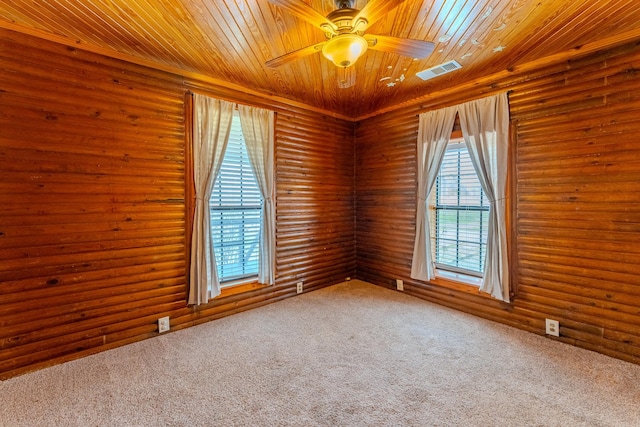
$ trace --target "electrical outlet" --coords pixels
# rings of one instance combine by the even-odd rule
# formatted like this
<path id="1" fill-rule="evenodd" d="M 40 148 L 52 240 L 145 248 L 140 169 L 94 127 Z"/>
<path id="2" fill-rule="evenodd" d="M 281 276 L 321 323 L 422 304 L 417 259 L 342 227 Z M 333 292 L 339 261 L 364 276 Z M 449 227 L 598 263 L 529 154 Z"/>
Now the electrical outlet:
<path id="1" fill-rule="evenodd" d="M 350 277 L 346 277 L 346 281 L 350 281 L 352 279 Z"/>
<path id="2" fill-rule="evenodd" d="M 559 321 L 550 319 L 545 319 L 546 330 L 546 334 L 554 336 L 559 337 Z"/>
<path id="3" fill-rule="evenodd" d="M 399 279 L 396 279 L 396 284 L 397 290 L 402 291 L 404 290 L 403 284 L 403 280 Z"/>
<path id="4" fill-rule="evenodd" d="M 297 285 L 297 293 L 299 294 L 303 292 L 303 282 L 298 282 Z"/>
<path id="5" fill-rule="evenodd" d="M 170 330 L 170 323 L 169 316 L 167 316 L 158 319 L 158 332 L 161 333 L 166 332 Z"/>

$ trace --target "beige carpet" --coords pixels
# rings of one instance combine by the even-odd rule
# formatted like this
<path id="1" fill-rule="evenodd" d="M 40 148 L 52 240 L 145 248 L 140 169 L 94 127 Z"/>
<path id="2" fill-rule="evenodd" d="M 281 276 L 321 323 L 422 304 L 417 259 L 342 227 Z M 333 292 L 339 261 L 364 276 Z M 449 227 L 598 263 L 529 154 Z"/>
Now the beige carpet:
<path id="1" fill-rule="evenodd" d="M 451 310 L 399 293 L 357 281 L 351 281 L 233 316 L 8 380 L 0 383 L 0 426 L 416 426 L 640 426 L 640 367 Z"/>

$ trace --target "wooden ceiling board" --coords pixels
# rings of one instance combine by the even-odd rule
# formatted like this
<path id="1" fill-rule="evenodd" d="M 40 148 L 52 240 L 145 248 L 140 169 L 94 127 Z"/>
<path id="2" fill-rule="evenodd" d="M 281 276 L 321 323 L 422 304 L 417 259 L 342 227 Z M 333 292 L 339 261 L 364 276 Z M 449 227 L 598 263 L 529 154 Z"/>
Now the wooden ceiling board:
<path id="1" fill-rule="evenodd" d="M 552 16 L 546 13 L 543 6 L 539 6 L 530 12 L 521 23 L 525 26 L 532 28 L 531 34 L 524 34 L 515 26 L 510 27 L 504 34 L 505 40 L 510 50 L 510 55 L 505 55 L 502 61 L 507 67 L 511 64 L 518 62 L 521 58 L 527 55 L 534 48 L 544 49 L 552 45 L 548 42 L 549 34 L 554 34 L 556 30 L 548 31 L 552 28 L 557 28 L 557 23 L 564 19 L 571 16 L 575 11 L 580 9 L 579 3 L 567 2 L 553 12 Z M 510 17 L 506 17 L 506 22 L 509 22 Z"/>
<path id="2" fill-rule="evenodd" d="M 577 15 L 566 15 L 556 20 L 556 25 L 551 35 L 540 41 L 537 45 L 530 42 L 524 48 L 528 50 L 527 54 L 524 59 L 528 57 L 534 58 L 544 54 L 545 47 L 550 46 L 559 46 L 559 50 L 565 50 L 583 43 L 583 40 L 596 40 L 607 37 L 610 33 L 615 32 L 615 27 L 625 28 L 629 28 L 633 26 L 624 24 L 624 11 L 619 9 L 619 5 L 615 2 L 612 2 L 604 5 L 591 4 Z M 610 17 L 617 16 L 623 18 L 612 20 Z M 579 22 L 581 25 L 573 25 L 574 22 Z"/>
<path id="3" fill-rule="evenodd" d="M 61 37 L 81 47 L 88 46 L 104 52 L 113 52 L 115 57 L 129 56 L 165 69 L 169 67 L 195 73 L 261 93 L 343 116 L 356 118 L 366 116 L 447 88 L 605 39 L 615 38 L 640 29 L 640 11 L 635 0 L 423 0 L 388 1 L 398 6 L 390 9 L 378 7 L 383 3 L 372 4 L 374 21 L 364 33 L 431 41 L 436 44 L 434 52 L 427 58 L 416 60 L 395 54 L 370 50 L 354 65 L 355 85 L 342 89 L 338 87 L 338 71 L 319 51 L 276 68 L 265 67 L 266 61 L 326 40 L 321 29 L 267 0 L 66 0 L 13 0 L 0 3 L 0 27 L 42 35 L 56 41 Z M 464 68 L 429 81 L 423 81 L 415 76 L 417 72 L 451 60 L 457 60 Z M 334 0 L 302 0 L 324 17 L 336 8 Z M 354 0 L 355 8 L 363 10 L 369 2 L 365 0 Z"/>

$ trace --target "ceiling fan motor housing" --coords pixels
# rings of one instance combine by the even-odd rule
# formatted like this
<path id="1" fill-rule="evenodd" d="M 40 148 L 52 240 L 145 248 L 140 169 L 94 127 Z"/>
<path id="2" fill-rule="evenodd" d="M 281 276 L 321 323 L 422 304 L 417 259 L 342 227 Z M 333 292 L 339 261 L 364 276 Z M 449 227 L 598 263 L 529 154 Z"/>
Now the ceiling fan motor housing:
<path id="1" fill-rule="evenodd" d="M 351 8 L 340 8 L 329 13 L 329 14 L 325 17 L 335 25 L 337 29 L 331 32 L 326 31 L 325 34 L 328 38 L 334 37 L 337 33 L 337 35 L 348 33 L 356 33 L 362 36 L 362 32 L 357 28 L 364 24 L 366 27 L 367 20 L 361 17 L 354 20 L 360 12 L 360 10 Z"/>

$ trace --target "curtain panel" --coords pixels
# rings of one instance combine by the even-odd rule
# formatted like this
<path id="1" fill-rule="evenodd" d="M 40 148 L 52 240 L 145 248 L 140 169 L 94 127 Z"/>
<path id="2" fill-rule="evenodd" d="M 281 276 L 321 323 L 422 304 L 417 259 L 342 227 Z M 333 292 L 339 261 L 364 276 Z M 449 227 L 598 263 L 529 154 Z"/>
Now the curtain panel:
<path id="1" fill-rule="evenodd" d="M 458 110 L 463 135 L 468 151 L 482 187 L 490 203 L 488 226 L 486 261 L 481 290 L 502 301 L 509 302 L 509 273 L 506 228 L 506 179 L 508 166 L 509 116 L 508 97 L 506 92 L 497 95 L 462 104 Z"/>
<path id="2" fill-rule="evenodd" d="M 428 201 L 432 191 L 452 132 L 456 114 L 456 107 L 451 107 L 421 114 L 419 120 L 417 152 L 418 174 L 418 187 L 416 217 L 416 232 L 411 273 L 411 277 L 419 280 L 428 281 L 435 278 L 435 262 L 432 255 L 431 246 L 431 213 L 428 207 Z"/>
<path id="3" fill-rule="evenodd" d="M 275 189 L 274 168 L 275 112 L 267 110 L 243 105 L 238 105 L 240 120 L 250 162 L 253 170 L 263 199 L 260 235 L 258 274 L 259 283 L 271 285 L 275 284 Z"/>
<path id="4" fill-rule="evenodd" d="M 195 205 L 192 237 L 189 294 L 188 303 L 197 305 L 207 303 L 209 299 L 220 294 L 220 285 L 217 273 L 214 248 L 210 231 L 210 213 L 209 204 L 212 189 L 219 172 L 229 138 L 234 108 L 234 104 L 223 100 L 215 99 L 203 95 L 193 94 L 193 136 L 192 141 L 194 185 L 195 189 Z"/>

